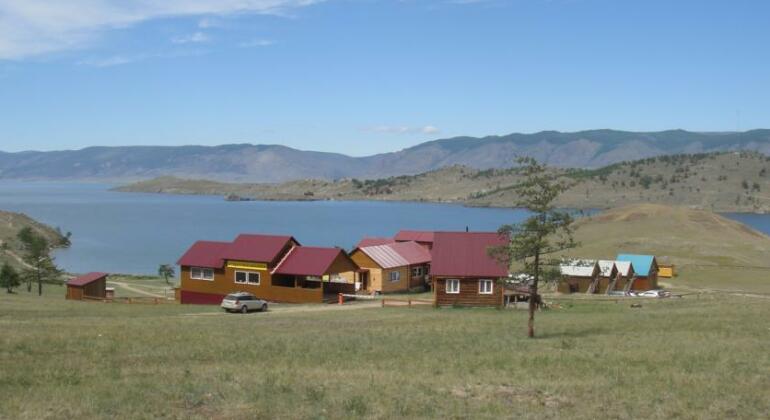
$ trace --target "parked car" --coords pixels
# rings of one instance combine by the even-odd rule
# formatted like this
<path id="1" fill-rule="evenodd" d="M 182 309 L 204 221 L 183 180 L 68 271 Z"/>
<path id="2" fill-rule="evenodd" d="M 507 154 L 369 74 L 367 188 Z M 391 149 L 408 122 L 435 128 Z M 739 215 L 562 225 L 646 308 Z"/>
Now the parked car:
<path id="1" fill-rule="evenodd" d="M 669 294 L 671 293 L 664 290 L 657 289 L 659 290 L 650 290 L 638 293 L 637 296 L 642 297 L 648 297 L 659 298 L 668 297 L 672 294 Z"/>
<path id="2" fill-rule="evenodd" d="M 251 293 L 243 292 L 238 292 L 236 293 L 229 294 L 222 300 L 221 307 L 228 312 L 236 312 L 247 313 L 251 311 L 258 310 L 263 312 L 268 310 L 268 302 L 258 298 Z"/>

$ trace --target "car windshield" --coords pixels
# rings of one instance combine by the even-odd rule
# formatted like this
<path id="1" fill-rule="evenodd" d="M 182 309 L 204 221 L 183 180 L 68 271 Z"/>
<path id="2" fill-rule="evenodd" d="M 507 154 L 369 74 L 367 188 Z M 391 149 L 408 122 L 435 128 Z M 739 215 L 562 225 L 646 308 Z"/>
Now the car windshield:
<path id="1" fill-rule="evenodd" d="M 239 299 L 239 295 L 231 294 L 230 294 L 225 297 L 226 300 L 237 300 Z"/>

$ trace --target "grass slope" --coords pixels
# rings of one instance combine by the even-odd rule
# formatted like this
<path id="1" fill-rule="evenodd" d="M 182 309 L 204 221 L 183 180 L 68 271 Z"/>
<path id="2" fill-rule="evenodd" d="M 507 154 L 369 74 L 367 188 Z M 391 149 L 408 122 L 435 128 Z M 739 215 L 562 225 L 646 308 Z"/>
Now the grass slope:
<path id="1" fill-rule="evenodd" d="M 24 267 L 21 258 L 24 253 L 21 243 L 17 238 L 18 232 L 25 227 L 29 227 L 47 239 L 50 244 L 60 244 L 64 238 L 57 230 L 38 222 L 27 216 L 20 213 L 8 212 L 0 210 L 0 265 L 7 262 L 17 269 Z"/>
<path id="2" fill-rule="evenodd" d="M 215 308 L 173 305 L 124 305 L 64 301 L 58 293 L 40 299 L 26 294 L 1 297 L 0 314 L 0 418 L 465 418 L 763 418 L 769 416 L 770 360 L 767 356 L 767 325 L 757 320 L 770 318 L 770 304 L 759 299 L 733 297 L 645 301 L 641 310 L 610 302 L 577 302 L 538 314 L 539 339 L 524 338 L 525 311 L 383 308 L 342 311 L 282 312 L 278 309 L 264 314 L 224 315 Z"/>
<path id="3" fill-rule="evenodd" d="M 623 252 L 653 254 L 676 265 L 679 276 L 667 282 L 674 285 L 705 289 L 711 288 L 723 290 L 744 291 L 770 294 L 770 237 L 741 224 L 708 211 L 651 204 L 643 204 L 614 209 L 580 220 L 576 226 L 576 238 L 582 245 L 569 253 L 573 256 L 610 259 Z"/>
<path id="4" fill-rule="evenodd" d="M 723 212 L 770 212 L 770 158 L 756 153 L 714 153 L 706 154 L 665 156 L 617 164 L 594 170 L 574 170 L 552 169 L 573 186 L 560 198 L 559 205 L 572 208 L 605 208 L 634 203 L 656 203 L 674 205 L 686 205 Z M 470 205 L 507 207 L 514 206 L 517 200 L 512 187 L 519 182 L 520 178 L 516 169 L 477 170 L 461 166 L 451 166 L 418 175 L 368 180 L 344 179 L 336 181 L 309 180 L 295 181 L 278 184 L 242 184 L 164 177 L 119 187 L 119 191 L 188 194 L 230 195 L 259 200 L 313 200 L 317 199 L 429 201 L 434 202 L 456 202 Z"/>

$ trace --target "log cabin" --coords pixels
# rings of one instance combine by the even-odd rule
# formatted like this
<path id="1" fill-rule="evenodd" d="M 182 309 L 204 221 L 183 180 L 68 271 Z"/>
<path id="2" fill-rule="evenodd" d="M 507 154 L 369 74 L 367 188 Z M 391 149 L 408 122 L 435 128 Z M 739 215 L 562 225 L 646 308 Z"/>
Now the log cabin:
<path id="1" fill-rule="evenodd" d="M 561 276 L 557 290 L 562 293 L 587 293 L 596 279 L 597 280 L 600 274 L 599 263 L 595 260 L 581 260 L 577 259 L 563 262 L 559 267 Z"/>
<path id="2" fill-rule="evenodd" d="M 599 270 L 599 274 L 593 288 L 587 292 L 595 294 L 598 293 L 605 294 L 612 280 L 616 278 L 618 271 L 616 264 L 614 260 L 598 260 Z"/>
<path id="3" fill-rule="evenodd" d="M 658 288 L 658 264 L 656 258 L 651 255 L 623 254 L 619 254 L 616 259 L 618 261 L 624 261 L 629 262 L 633 265 L 634 275 L 631 279 L 632 284 L 629 290 L 638 291 L 654 290 Z"/>
<path id="4" fill-rule="evenodd" d="M 370 293 L 385 293 L 406 291 L 426 286 L 431 264 L 431 254 L 424 246 L 412 241 L 406 242 L 396 242 L 355 248 L 351 254 L 351 258 L 363 271 L 359 274 L 360 284 L 359 290 Z"/>
<path id="5" fill-rule="evenodd" d="M 260 298 L 274 302 L 301 303 L 318 303 L 335 299 L 336 293 L 353 291 L 358 266 L 340 248 L 303 247 L 291 236 L 269 235 L 240 235 L 232 242 L 198 241 L 176 262 L 180 267 L 180 282 L 177 295 L 180 303 L 203 304 L 219 304 L 226 294 L 241 291 L 249 292 Z"/>
<path id="6" fill-rule="evenodd" d="M 481 306 L 502 307 L 504 303 L 504 281 L 508 278 L 509 272 L 507 265 L 496 260 L 488 254 L 490 248 L 508 245 L 509 239 L 495 232 L 435 232 L 432 251 L 431 277 L 433 284 L 434 306 Z"/>
<path id="7" fill-rule="evenodd" d="M 635 276 L 634 272 L 633 263 L 626 261 L 618 261 L 614 261 L 616 269 L 616 276 L 612 278 L 605 292 L 607 295 L 614 291 L 621 291 L 625 290 L 627 283 Z"/>
<path id="8" fill-rule="evenodd" d="M 106 280 L 109 274 L 100 272 L 92 272 L 69 280 L 66 284 L 66 299 L 77 300 L 81 300 L 85 298 L 98 298 L 103 299 L 107 297 L 106 290 Z"/>

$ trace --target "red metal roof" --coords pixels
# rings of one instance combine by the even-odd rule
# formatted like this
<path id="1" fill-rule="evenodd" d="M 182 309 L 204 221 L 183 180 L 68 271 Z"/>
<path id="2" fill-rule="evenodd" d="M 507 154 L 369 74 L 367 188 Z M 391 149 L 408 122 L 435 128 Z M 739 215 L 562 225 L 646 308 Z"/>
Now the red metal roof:
<path id="1" fill-rule="evenodd" d="M 320 276 L 327 274 L 331 266 L 337 258 L 343 251 L 338 248 L 308 247 L 301 246 L 293 248 L 273 272 L 276 274 L 295 275 Z"/>
<path id="2" fill-rule="evenodd" d="M 108 276 L 108 273 L 98 272 L 92 272 L 87 274 L 86 274 L 67 281 L 67 285 L 78 286 L 84 286 L 93 282 L 99 280 Z"/>
<path id="3" fill-rule="evenodd" d="M 427 243 L 434 243 L 434 233 L 435 232 L 431 231 L 400 230 L 395 236 L 395 240 L 400 242 L 403 241 L 411 241 Z"/>
<path id="4" fill-rule="evenodd" d="M 189 266 L 209 268 L 221 268 L 224 264 L 224 253 L 231 244 L 228 242 L 202 241 L 196 241 L 176 263 L 181 266 Z"/>
<path id="5" fill-rule="evenodd" d="M 402 242 L 371 246 L 360 248 L 360 250 L 370 257 L 382 268 L 391 268 L 422 264 L 431 262 L 431 254 L 426 248 L 413 241 Z"/>
<path id="6" fill-rule="evenodd" d="M 240 234 L 235 240 L 225 251 L 223 257 L 228 260 L 238 260 L 256 262 L 263 262 L 267 263 L 275 261 L 278 257 L 282 249 L 291 241 L 297 242 L 292 236 L 272 235 Z"/>
<path id="7" fill-rule="evenodd" d="M 506 277 L 509 271 L 507 267 L 489 256 L 487 252 L 488 248 L 507 244 L 509 239 L 494 232 L 435 232 L 432 256 L 431 274 L 438 276 L 475 277 Z"/>
<path id="8" fill-rule="evenodd" d="M 391 238 L 383 237 L 364 237 L 356 246 L 356 248 L 360 248 L 364 247 L 371 246 L 383 245 L 395 242 L 395 239 Z"/>

